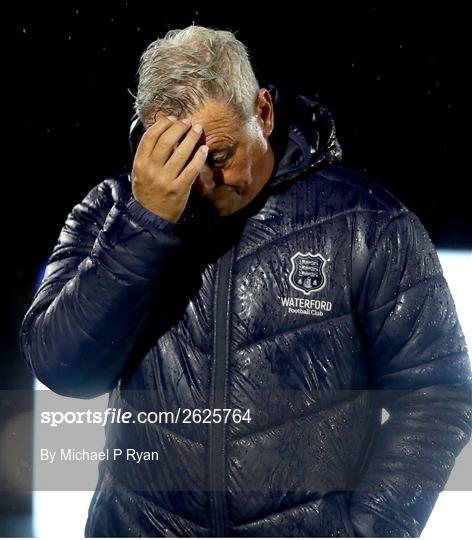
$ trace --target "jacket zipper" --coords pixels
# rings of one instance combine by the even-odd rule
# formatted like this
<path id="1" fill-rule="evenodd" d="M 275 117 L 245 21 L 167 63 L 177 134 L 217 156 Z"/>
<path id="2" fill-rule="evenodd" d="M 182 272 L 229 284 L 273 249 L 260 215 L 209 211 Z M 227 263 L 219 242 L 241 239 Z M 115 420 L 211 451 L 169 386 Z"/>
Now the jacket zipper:
<path id="1" fill-rule="evenodd" d="M 229 353 L 228 339 L 229 333 L 229 318 L 230 310 L 229 306 L 231 283 L 231 266 L 233 254 L 233 246 L 220 259 L 217 271 L 215 302 L 215 326 L 213 347 L 215 354 L 211 392 L 211 410 L 219 409 L 223 419 L 219 422 L 210 421 L 209 428 L 210 455 L 209 464 L 210 504 L 212 529 L 216 537 L 225 537 L 226 530 L 225 462 L 226 458 L 225 437 L 224 409 L 226 404 L 227 380 Z"/>

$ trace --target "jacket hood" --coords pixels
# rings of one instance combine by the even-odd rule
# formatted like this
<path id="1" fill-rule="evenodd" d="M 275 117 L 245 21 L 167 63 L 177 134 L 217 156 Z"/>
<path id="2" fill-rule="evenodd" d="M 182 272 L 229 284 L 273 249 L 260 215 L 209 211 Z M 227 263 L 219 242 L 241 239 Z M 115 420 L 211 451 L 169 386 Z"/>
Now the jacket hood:
<path id="1" fill-rule="evenodd" d="M 294 93 L 271 84 L 265 85 L 272 97 L 274 109 L 274 130 L 269 140 L 274 150 L 276 161 L 273 175 L 269 182 L 271 187 L 278 185 L 310 170 L 341 161 L 342 157 L 342 150 L 336 135 L 335 125 L 331 114 L 328 109 L 313 99 L 306 96 Z"/>

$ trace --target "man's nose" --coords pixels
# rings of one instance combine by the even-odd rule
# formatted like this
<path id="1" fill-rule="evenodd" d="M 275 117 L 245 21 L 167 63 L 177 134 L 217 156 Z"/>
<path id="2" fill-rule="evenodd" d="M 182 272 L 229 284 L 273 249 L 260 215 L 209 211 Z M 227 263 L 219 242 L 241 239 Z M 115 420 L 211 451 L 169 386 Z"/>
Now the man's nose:
<path id="1" fill-rule="evenodd" d="M 210 193 L 216 186 L 217 180 L 215 173 L 209 165 L 206 162 L 201 169 L 195 183 L 198 183 L 197 187 L 202 195 L 206 195 Z"/>

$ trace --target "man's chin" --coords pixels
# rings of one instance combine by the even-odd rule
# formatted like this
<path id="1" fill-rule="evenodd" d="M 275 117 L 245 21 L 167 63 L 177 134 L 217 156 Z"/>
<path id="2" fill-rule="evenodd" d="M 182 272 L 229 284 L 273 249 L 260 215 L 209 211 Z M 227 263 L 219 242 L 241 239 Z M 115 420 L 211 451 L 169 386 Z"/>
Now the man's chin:
<path id="1" fill-rule="evenodd" d="M 241 204 L 241 198 L 239 194 L 236 190 L 232 190 L 215 196 L 215 194 L 208 198 L 211 203 L 215 208 L 218 214 L 222 217 L 231 214 L 235 212 L 240 208 Z"/>

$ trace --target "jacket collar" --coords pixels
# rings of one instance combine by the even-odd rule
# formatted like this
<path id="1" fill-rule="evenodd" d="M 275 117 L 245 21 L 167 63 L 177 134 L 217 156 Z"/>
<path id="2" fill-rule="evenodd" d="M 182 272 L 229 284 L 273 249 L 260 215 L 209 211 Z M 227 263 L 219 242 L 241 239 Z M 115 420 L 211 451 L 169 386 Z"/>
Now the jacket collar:
<path id="1" fill-rule="evenodd" d="M 274 85 L 269 84 L 265 86 L 270 92 L 274 108 L 274 129 L 269 139 L 275 154 L 276 159 L 272 175 L 268 182 L 268 187 L 274 187 L 305 173 L 329 164 L 340 162 L 342 158 L 342 150 L 337 138 L 333 119 L 329 110 L 316 101 L 308 97 L 290 92 Z"/>

